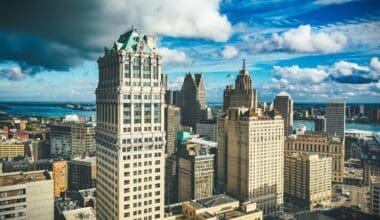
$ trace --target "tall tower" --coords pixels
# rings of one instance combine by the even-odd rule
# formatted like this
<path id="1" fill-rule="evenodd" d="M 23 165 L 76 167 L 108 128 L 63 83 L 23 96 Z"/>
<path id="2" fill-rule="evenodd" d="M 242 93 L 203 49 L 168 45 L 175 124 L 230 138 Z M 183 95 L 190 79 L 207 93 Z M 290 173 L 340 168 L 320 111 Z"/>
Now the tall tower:
<path id="1" fill-rule="evenodd" d="M 284 123 L 282 117 L 277 115 L 272 118 L 268 116 L 258 116 L 253 109 L 241 108 L 229 108 L 227 113 L 218 118 L 218 155 L 217 164 L 218 186 L 219 190 L 235 195 L 240 201 L 250 201 L 255 202 L 265 215 L 278 214 L 282 213 L 283 205 L 283 173 L 284 151 Z"/>
<path id="2" fill-rule="evenodd" d="M 230 107 L 245 107 L 251 109 L 251 108 L 256 109 L 257 107 L 257 94 L 256 89 L 252 89 L 252 81 L 249 73 L 246 69 L 245 64 L 245 60 L 243 60 L 243 66 L 238 75 L 235 81 L 235 89 L 232 85 L 228 85 L 224 91 L 224 104 L 223 109 L 225 113 Z"/>
<path id="3" fill-rule="evenodd" d="M 274 101 L 274 109 L 278 111 L 280 113 L 284 120 L 284 135 L 287 136 L 291 134 L 292 134 L 293 124 L 293 101 L 290 95 L 284 91 L 281 91 L 276 97 Z"/>
<path id="4" fill-rule="evenodd" d="M 133 28 L 121 35 L 111 48 L 105 48 L 104 55 L 98 59 L 99 73 L 98 86 L 96 90 L 97 122 L 96 134 L 97 152 L 97 219 L 162 219 L 164 214 L 164 158 L 165 154 L 164 107 L 165 84 L 163 74 L 161 74 L 162 57 L 157 53 L 155 40 L 153 36 L 142 36 Z"/>
<path id="5" fill-rule="evenodd" d="M 345 115 L 346 103 L 343 101 L 330 101 L 326 103 L 326 132 L 330 135 L 337 135 L 341 137 L 344 137 L 345 125 L 345 120 L 346 116 Z"/>
<path id="6" fill-rule="evenodd" d="M 202 74 L 194 74 L 188 73 L 185 77 L 182 87 L 181 96 L 182 94 L 182 102 L 180 106 L 181 108 L 181 117 L 183 125 L 190 126 L 195 130 L 196 123 L 201 121 L 207 119 L 206 105 L 205 94 L 205 88 L 204 79 Z"/>

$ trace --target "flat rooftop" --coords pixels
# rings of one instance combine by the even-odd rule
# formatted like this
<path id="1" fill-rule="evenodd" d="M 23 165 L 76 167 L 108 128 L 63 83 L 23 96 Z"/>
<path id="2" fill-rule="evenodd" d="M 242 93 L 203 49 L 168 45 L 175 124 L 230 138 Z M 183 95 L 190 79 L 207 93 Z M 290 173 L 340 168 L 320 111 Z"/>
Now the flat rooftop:
<path id="1" fill-rule="evenodd" d="M 63 212 L 64 218 L 67 220 L 74 220 L 81 219 L 92 220 L 96 220 L 96 216 L 94 211 L 92 207 L 84 207 L 86 208 L 82 208 L 66 211 Z"/>
<path id="2" fill-rule="evenodd" d="M 229 203 L 239 201 L 235 199 L 226 195 L 222 195 L 224 194 L 220 195 L 216 195 L 208 198 L 196 200 L 194 201 L 193 202 L 197 204 L 201 207 L 211 207 L 220 205 Z"/>
<path id="3" fill-rule="evenodd" d="M 46 180 L 50 180 L 51 178 L 50 174 L 45 171 L 33 171 L 31 172 L 20 172 L 8 173 L 0 175 L 0 187 L 5 186 L 21 184 L 24 184 L 29 182 L 33 182 Z"/>

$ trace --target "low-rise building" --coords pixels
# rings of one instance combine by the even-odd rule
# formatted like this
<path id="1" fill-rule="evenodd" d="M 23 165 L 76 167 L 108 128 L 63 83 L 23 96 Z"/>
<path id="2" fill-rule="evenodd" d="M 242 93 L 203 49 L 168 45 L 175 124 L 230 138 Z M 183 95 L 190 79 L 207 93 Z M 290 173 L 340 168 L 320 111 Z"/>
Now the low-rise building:
<path id="1" fill-rule="evenodd" d="M 69 184 L 69 189 L 73 191 L 76 191 L 84 189 L 93 188 L 96 186 L 96 157 L 79 157 L 81 158 L 76 158 L 68 162 Z"/>
<path id="2" fill-rule="evenodd" d="M 51 174 L 45 171 L 31 171 L 33 172 L 17 173 L 8 173 L 0 175 L 0 219 L 29 219 L 50 220 L 54 218 L 54 193 L 53 180 Z"/>
<path id="3" fill-rule="evenodd" d="M 11 158 L 18 156 L 24 156 L 25 154 L 25 147 L 24 143 L 19 140 L 15 139 L 11 139 L 11 140 L 4 141 L 0 141 L 0 158 L 12 157 Z"/>

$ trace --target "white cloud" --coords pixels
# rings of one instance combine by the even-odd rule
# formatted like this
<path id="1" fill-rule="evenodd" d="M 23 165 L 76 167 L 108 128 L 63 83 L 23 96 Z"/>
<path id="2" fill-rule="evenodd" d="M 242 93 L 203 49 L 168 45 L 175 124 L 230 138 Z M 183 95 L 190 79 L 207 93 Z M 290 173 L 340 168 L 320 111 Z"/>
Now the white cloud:
<path id="1" fill-rule="evenodd" d="M 371 58 L 370 64 L 370 68 L 376 71 L 380 71 L 380 62 L 378 58 L 376 57 L 372 57 L 374 58 Z"/>
<path id="2" fill-rule="evenodd" d="M 237 48 L 233 46 L 225 46 L 221 52 L 222 56 L 227 59 L 229 59 L 233 58 L 237 56 L 239 52 Z"/>
<path id="3" fill-rule="evenodd" d="M 340 51 L 344 49 L 348 41 L 347 37 L 341 33 L 337 31 L 323 32 L 325 31 L 312 30 L 311 25 L 300 25 L 299 27 L 291 29 L 280 34 L 278 33 L 274 33 L 271 38 L 265 40 L 256 44 L 253 44 L 253 49 L 259 51 L 290 51 L 302 53 L 332 53 Z"/>
<path id="4" fill-rule="evenodd" d="M 148 33 L 176 37 L 191 37 L 209 39 L 223 42 L 228 40 L 232 32 L 232 27 L 226 16 L 219 13 L 220 0 L 194 0 L 190 1 L 184 0 L 150 0 L 144 1 L 134 0 L 128 1 L 112 0 L 110 1 L 104 1 L 104 10 L 106 14 L 111 15 L 122 27 L 126 24 L 134 24 L 143 31 Z"/>
<path id="5" fill-rule="evenodd" d="M 339 61 L 338 63 L 337 61 L 329 71 L 334 77 L 347 76 L 354 74 L 354 73 L 359 71 L 368 72 L 369 70 L 370 69 L 366 66 L 359 66 L 358 64 L 344 61 Z"/>
<path id="6" fill-rule="evenodd" d="M 319 68 L 301 68 L 297 65 L 294 65 L 290 67 L 285 67 L 275 66 L 274 68 L 274 72 L 280 75 L 281 79 L 285 79 L 287 81 L 295 82 L 316 83 L 322 82 L 324 80 L 328 77 L 328 73 L 323 69 Z"/>
<path id="7" fill-rule="evenodd" d="M 180 90 L 182 86 L 184 79 L 184 77 L 182 76 L 180 77 L 178 77 L 173 80 L 169 80 L 167 86 L 168 89 L 171 90 Z"/>
<path id="8" fill-rule="evenodd" d="M 356 0 L 318 0 L 314 3 L 326 5 L 335 4 L 341 4 L 354 1 Z"/>
<path id="9" fill-rule="evenodd" d="M 22 69 L 20 66 L 10 66 L 12 67 L 5 68 L 0 70 L 0 77 L 3 77 L 9 80 L 18 81 L 24 79 L 27 75 L 29 71 L 28 70 L 24 71 Z"/>
<path id="10" fill-rule="evenodd" d="M 160 48 L 158 50 L 160 54 L 163 58 L 163 62 L 165 66 L 174 66 L 176 65 L 187 66 L 191 65 L 192 62 L 190 58 L 188 58 L 186 54 L 182 51 L 174 49 L 174 50 L 164 47 Z"/>

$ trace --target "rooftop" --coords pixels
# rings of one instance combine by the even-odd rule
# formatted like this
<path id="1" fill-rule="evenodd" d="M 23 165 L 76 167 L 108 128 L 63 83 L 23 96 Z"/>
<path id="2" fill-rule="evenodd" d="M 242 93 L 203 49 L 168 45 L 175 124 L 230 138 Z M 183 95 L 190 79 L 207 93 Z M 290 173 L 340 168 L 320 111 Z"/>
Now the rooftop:
<path id="1" fill-rule="evenodd" d="M 275 96 L 277 97 L 291 97 L 286 91 L 282 91 Z"/>
<path id="2" fill-rule="evenodd" d="M 212 207 L 229 203 L 239 201 L 235 199 L 226 195 L 222 194 L 220 195 L 216 195 L 208 198 L 196 200 L 192 201 L 196 203 L 200 206 L 203 207 Z"/>
<path id="3" fill-rule="evenodd" d="M 86 207 L 84 208 L 80 208 L 63 212 L 63 213 L 65 220 L 75 220 L 79 219 L 86 220 L 96 220 L 96 216 L 94 211 L 92 207 Z"/>
<path id="4" fill-rule="evenodd" d="M 20 172 L 8 173 L 0 175 L 0 187 L 3 186 L 15 185 L 20 184 L 24 184 L 30 182 L 35 182 L 39 181 L 50 180 L 51 178 L 50 174 L 48 172 L 44 171 L 33 171 L 31 172 Z"/>

